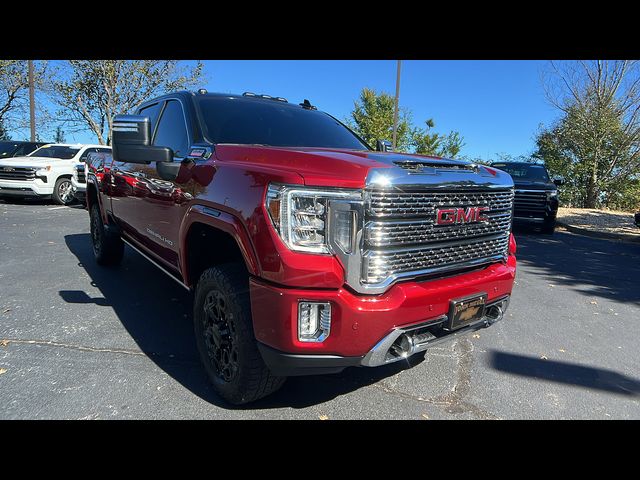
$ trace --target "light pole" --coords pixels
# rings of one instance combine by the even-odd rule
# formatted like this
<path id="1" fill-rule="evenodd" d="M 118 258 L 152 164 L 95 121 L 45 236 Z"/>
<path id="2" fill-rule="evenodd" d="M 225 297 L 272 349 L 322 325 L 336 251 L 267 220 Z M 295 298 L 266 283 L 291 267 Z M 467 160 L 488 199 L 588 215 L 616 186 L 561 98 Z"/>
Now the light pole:
<path id="1" fill-rule="evenodd" d="M 392 147 L 395 152 L 397 141 L 397 132 L 398 114 L 399 102 L 400 82 L 401 64 L 401 60 L 397 60 L 397 65 L 396 91 L 395 98 L 394 116 L 393 125 L 393 132 Z"/>
<path id="2" fill-rule="evenodd" d="M 33 61 L 28 59 L 28 77 L 29 85 L 30 121 L 30 125 L 31 143 L 36 141 L 35 112 L 34 86 Z"/>

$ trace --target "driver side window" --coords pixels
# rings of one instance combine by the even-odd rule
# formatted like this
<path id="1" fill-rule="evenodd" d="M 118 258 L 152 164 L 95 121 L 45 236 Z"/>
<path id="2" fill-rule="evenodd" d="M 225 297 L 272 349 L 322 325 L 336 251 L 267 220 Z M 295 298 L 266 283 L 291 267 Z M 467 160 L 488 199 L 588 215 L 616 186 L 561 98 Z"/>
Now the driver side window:
<path id="1" fill-rule="evenodd" d="M 186 156 L 189 145 L 189 139 L 182 106 L 177 100 L 168 100 L 157 127 L 153 144 L 157 146 L 168 147 L 172 149 L 175 157 L 181 158 Z"/>

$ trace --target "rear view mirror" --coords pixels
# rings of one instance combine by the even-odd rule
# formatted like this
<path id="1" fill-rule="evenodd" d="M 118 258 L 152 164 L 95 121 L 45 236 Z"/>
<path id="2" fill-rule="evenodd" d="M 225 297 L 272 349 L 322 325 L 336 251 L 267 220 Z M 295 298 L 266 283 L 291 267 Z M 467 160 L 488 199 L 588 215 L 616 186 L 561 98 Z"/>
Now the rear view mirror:
<path id="1" fill-rule="evenodd" d="M 138 115 L 119 115 L 114 118 L 112 129 L 112 141 L 113 159 L 119 162 L 148 164 L 152 162 L 173 162 L 173 152 L 169 147 L 150 146 L 151 138 L 150 118 Z"/>
<path id="2" fill-rule="evenodd" d="M 393 151 L 392 144 L 390 141 L 386 140 L 377 140 L 376 143 L 376 151 L 387 151 L 391 152 Z"/>

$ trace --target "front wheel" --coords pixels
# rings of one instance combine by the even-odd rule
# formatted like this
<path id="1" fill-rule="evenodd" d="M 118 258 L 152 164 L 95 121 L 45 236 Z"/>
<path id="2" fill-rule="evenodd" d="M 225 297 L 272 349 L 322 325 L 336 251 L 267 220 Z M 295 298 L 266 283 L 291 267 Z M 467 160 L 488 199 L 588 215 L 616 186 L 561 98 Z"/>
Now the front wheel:
<path id="1" fill-rule="evenodd" d="M 217 393 L 230 403 L 238 405 L 251 402 L 268 395 L 280 388 L 286 378 L 274 376 L 265 364 L 258 350 L 253 330 L 248 288 L 248 274 L 242 264 L 225 264 L 207 269 L 201 276 L 196 289 L 194 305 L 194 328 L 198 350 L 206 371 Z"/>
<path id="2" fill-rule="evenodd" d="M 99 207 L 95 202 L 91 207 L 90 216 L 90 227 L 93 251 L 97 263 L 101 265 L 108 266 L 116 265 L 120 263 L 123 257 L 124 251 L 124 243 L 119 236 L 107 230 L 103 223 Z"/>
<path id="3" fill-rule="evenodd" d="M 72 191 L 72 187 L 71 180 L 66 177 L 60 177 L 56 182 L 54 187 L 53 198 L 56 203 L 60 205 L 70 205 L 74 200 L 74 196 Z"/>
<path id="4" fill-rule="evenodd" d="M 545 221 L 541 229 L 542 233 L 547 234 L 553 234 L 555 230 L 556 224 L 556 220 L 554 219 L 550 221 Z"/>

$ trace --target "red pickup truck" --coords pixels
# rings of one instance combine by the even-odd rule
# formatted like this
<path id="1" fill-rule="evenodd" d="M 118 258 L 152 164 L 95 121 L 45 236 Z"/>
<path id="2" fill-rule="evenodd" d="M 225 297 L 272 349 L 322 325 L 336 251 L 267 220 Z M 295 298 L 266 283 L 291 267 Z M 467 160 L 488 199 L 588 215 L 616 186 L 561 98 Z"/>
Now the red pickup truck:
<path id="1" fill-rule="evenodd" d="M 334 373 L 350 366 L 376 366 L 402 360 L 437 343 L 500 321 L 509 302 L 516 270 L 515 241 L 511 232 L 514 191 L 512 177 L 498 170 L 462 161 L 390 152 L 382 141 L 374 150 L 339 121 L 308 103 L 292 104 L 277 96 L 212 94 L 202 91 L 169 94 L 142 104 L 133 115 L 116 116 L 113 123 L 113 158 L 95 157 L 88 164 L 87 195 L 93 251 L 99 265 L 117 265 L 122 258 L 125 242 L 194 295 L 193 320 L 199 354 L 217 392 L 234 405 L 253 401 L 279 389 L 287 376 Z"/>

